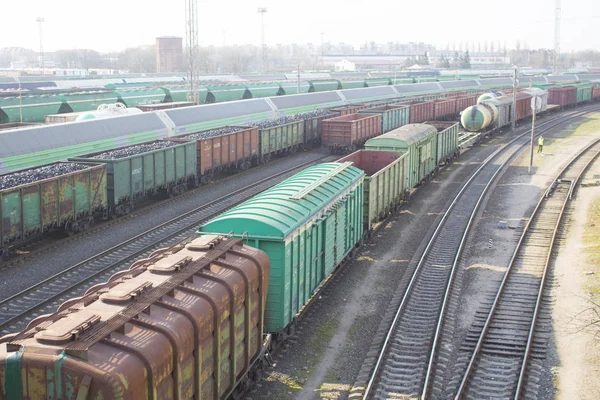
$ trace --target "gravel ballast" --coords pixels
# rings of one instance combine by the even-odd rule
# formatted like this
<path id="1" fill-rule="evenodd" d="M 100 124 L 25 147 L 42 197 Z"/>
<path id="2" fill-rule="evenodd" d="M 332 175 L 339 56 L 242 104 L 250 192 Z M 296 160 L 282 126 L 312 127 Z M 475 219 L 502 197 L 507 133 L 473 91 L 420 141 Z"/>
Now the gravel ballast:
<path id="1" fill-rule="evenodd" d="M 195 208 L 224 196 L 254 181 L 270 177 L 275 173 L 305 162 L 319 159 L 324 155 L 317 152 L 307 152 L 293 155 L 269 164 L 248 173 L 235 176 L 226 182 L 207 186 L 191 193 L 185 194 L 171 200 L 164 207 L 152 207 L 149 212 L 139 211 L 119 219 L 118 222 L 84 235 L 77 235 L 67 241 L 24 260 L 4 267 L 0 263 L 0 301 L 27 288 L 52 275 L 114 246 L 118 245 L 135 236 Z"/>

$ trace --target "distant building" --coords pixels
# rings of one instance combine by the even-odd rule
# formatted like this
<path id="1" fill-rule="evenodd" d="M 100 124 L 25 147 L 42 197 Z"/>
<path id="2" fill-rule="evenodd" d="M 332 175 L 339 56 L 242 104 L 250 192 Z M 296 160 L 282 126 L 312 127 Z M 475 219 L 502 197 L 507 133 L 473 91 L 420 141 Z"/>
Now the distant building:
<path id="1" fill-rule="evenodd" d="M 166 36 L 156 38 L 156 57 L 157 73 L 165 73 L 180 72 L 183 70 L 182 66 L 183 52 L 182 37 Z"/>
<path id="2" fill-rule="evenodd" d="M 356 67 L 354 63 L 350 61 L 344 59 L 335 63 L 334 68 L 335 66 L 335 71 L 355 71 Z"/>

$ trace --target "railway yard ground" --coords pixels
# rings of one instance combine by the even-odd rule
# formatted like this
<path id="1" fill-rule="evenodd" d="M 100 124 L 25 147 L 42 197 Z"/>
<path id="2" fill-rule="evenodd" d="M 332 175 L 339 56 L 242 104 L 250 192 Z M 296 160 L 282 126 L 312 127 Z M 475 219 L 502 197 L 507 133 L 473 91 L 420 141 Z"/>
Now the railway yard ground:
<path id="1" fill-rule="evenodd" d="M 59 241 L 31 255 L 27 255 L 10 263 L 0 263 L 1 288 L 0 293 L 0 301 L 33 285 L 40 281 L 61 271 L 67 266 L 71 266 L 123 242 L 132 237 L 170 220 L 194 208 L 229 194 L 253 181 L 264 179 L 276 173 L 306 162 L 320 159 L 324 155 L 316 151 L 310 151 L 280 159 L 244 174 L 235 175 L 232 179 L 209 186 L 205 186 L 168 201 L 168 206 L 157 203 L 121 218 L 115 224 L 111 223 L 99 226 L 95 229 L 69 238 L 65 241 Z M 57 305 L 51 305 L 49 311 L 54 310 Z M 291 173 L 280 179 L 291 176 Z"/>
<path id="2" fill-rule="evenodd" d="M 266 368 L 263 378 L 246 391 L 246 399 L 345 399 L 364 381 L 365 367 L 379 348 L 424 249 L 445 212 L 463 185 L 488 158 L 516 136 L 506 131 L 464 151 L 457 161 L 445 167 L 430 180 L 416 190 L 400 210 L 381 223 L 375 232 L 329 280 L 299 318 L 290 337 L 275 349 L 272 366 Z M 430 398 L 453 399 L 472 352 L 471 342 L 485 317 L 527 222 L 540 197 L 570 159 L 600 136 L 600 112 L 585 114 L 551 128 L 545 134 L 544 154 L 534 154 L 533 175 L 528 174 L 529 148 L 525 149 L 503 169 L 483 199 L 461 255 L 446 311 Z M 554 255 L 533 348 L 528 394 L 540 399 L 600 399 L 600 384 L 597 379 L 600 368 L 600 314 L 600 185 L 578 188 L 568 210 Z M 64 270 L 201 206 L 218 200 L 224 206 L 227 196 L 255 182 L 269 179 L 270 185 L 283 180 L 298 172 L 298 166 L 322 162 L 326 153 L 316 150 L 295 154 L 176 197 L 135 211 L 131 214 L 77 235 L 42 246 L 0 265 L 0 302 Z M 586 172 L 583 182 L 600 181 L 600 161 L 599 157 Z M 64 300 L 57 297 L 29 317 L 55 310 Z M 4 330 L 0 329 L 0 335 L 25 328 L 22 321 Z M 101 283 L 111 274 L 94 278 Z M 525 122 L 518 130 L 524 132 L 529 125 Z M 76 289 L 68 297 L 82 294 Z"/>
<path id="3" fill-rule="evenodd" d="M 255 385 L 248 394 L 248 399 L 342 399 L 348 397 L 373 342 L 382 339 L 378 335 L 382 318 L 408 283 L 406 271 L 410 265 L 418 262 L 419 255 L 432 232 L 432 227 L 448 205 L 448 201 L 483 160 L 512 136 L 508 132 L 465 152 L 458 161 L 445 169 L 429 183 L 420 188 L 398 214 L 392 216 L 360 251 L 356 259 L 339 272 L 302 317 L 295 334 L 276 355 L 274 365 L 267 373 L 265 380 Z M 458 292 L 453 293 L 448 313 L 451 326 L 444 329 L 444 335 L 453 335 L 439 356 L 443 370 L 435 382 L 436 398 L 453 398 L 467 353 L 461 350 L 470 327 L 487 309 L 480 309 L 494 295 L 528 217 L 542 194 L 565 162 L 600 134 L 600 112 L 577 118 L 574 122 L 554 128 L 547 134 L 543 155 L 534 154 L 534 176 L 528 175 L 529 150 L 522 152 L 503 173 L 482 204 L 474 228 L 468 237 L 457 277 Z M 600 222 L 600 187 L 580 188 L 571 207 L 567 240 L 561 240 L 551 282 L 551 293 L 542 310 L 540 344 L 534 350 L 539 377 L 536 398 L 590 399 L 599 397 L 600 385 L 596 379 L 600 362 L 598 322 L 583 329 L 584 325 L 598 320 L 600 291 L 599 247 L 597 226 Z M 583 181 L 592 180 L 600 171 L 598 159 L 590 168 Z"/>

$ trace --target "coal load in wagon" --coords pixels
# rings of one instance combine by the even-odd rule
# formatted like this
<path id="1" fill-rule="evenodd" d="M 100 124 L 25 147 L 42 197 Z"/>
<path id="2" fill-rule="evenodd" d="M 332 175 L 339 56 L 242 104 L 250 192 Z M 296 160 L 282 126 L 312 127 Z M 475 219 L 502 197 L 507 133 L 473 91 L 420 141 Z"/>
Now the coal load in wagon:
<path id="1" fill-rule="evenodd" d="M 325 116 L 329 116 L 333 117 L 337 116 L 336 114 L 324 109 L 309 112 L 301 113 L 283 117 L 275 120 L 271 120 L 263 121 L 252 123 L 252 126 L 258 127 L 260 129 L 266 129 L 275 126 L 284 125 L 295 122 L 315 118 Z"/>
<path id="2" fill-rule="evenodd" d="M 110 151 L 104 152 L 100 154 L 89 157 L 93 159 L 106 160 L 114 160 L 118 159 L 125 158 L 148 152 L 159 150 L 177 145 L 179 143 L 168 141 L 156 141 L 156 142 L 140 144 Z"/>
<path id="3" fill-rule="evenodd" d="M 8 189 L 22 185 L 24 185 L 59 176 L 89 168 L 88 165 L 76 163 L 58 163 L 16 172 L 0 176 L 0 190 Z"/>
<path id="4" fill-rule="evenodd" d="M 238 127 L 235 126 L 231 127 L 226 127 L 198 132 L 186 136 L 183 138 L 190 139 L 207 139 L 226 135 L 241 131 L 247 128 L 242 127 Z"/>

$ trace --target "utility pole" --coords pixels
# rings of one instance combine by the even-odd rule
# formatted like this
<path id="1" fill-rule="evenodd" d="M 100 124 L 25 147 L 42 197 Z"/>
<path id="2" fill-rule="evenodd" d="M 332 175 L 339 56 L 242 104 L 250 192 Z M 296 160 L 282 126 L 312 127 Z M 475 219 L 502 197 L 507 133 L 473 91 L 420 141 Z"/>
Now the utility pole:
<path id="1" fill-rule="evenodd" d="M 518 67 L 516 66 L 512 66 L 514 67 L 513 88 L 513 97 L 511 115 L 512 113 L 511 130 L 514 132 L 516 128 L 516 97 L 518 82 Z"/>
<path id="2" fill-rule="evenodd" d="M 555 24 L 554 29 L 555 27 L 554 38 L 554 49 L 555 55 L 553 73 L 558 74 L 560 51 L 560 36 L 561 14 L 561 0 L 556 0 L 555 7 Z"/>
<path id="3" fill-rule="evenodd" d="M 300 64 L 298 64 L 297 73 L 297 94 L 300 94 Z"/>
<path id="4" fill-rule="evenodd" d="M 197 0 L 185 0 L 186 26 L 186 40 L 188 64 L 188 77 L 189 83 L 188 100 L 196 104 L 200 104 L 199 69 L 200 71 L 198 41 L 198 27 L 197 4 Z"/>
<path id="5" fill-rule="evenodd" d="M 323 65 L 323 70 L 325 70 L 324 57 L 324 38 L 325 32 L 321 32 L 320 34 L 321 38 L 321 61 Z"/>
<path id="6" fill-rule="evenodd" d="M 541 99 L 535 95 L 531 100 L 532 116 L 531 140 L 530 147 L 530 160 L 528 169 L 528 173 L 531 174 L 532 169 L 534 149 L 535 128 L 536 112 L 537 114 L 538 103 L 541 105 Z M 538 98 L 540 100 L 539 103 Z"/>
<path id="7" fill-rule="evenodd" d="M 44 21 L 44 18 L 40 17 L 39 17 L 35 20 L 38 22 L 39 30 L 40 50 L 40 66 L 42 73 L 43 76 L 44 74 L 44 61 L 43 40 L 43 27 L 42 25 Z"/>
<path id="8" fill-rule="evenodd" d="M 258 7 L 257 11 L 261 16 L 261 37 L 262 51 L 261 72 L 266 72 L 266 59 L 267 61 L 266 54 L 265 34 L 264 25 L 264 15 L 267 11 L 267 8 L 263 7 Z"/>

